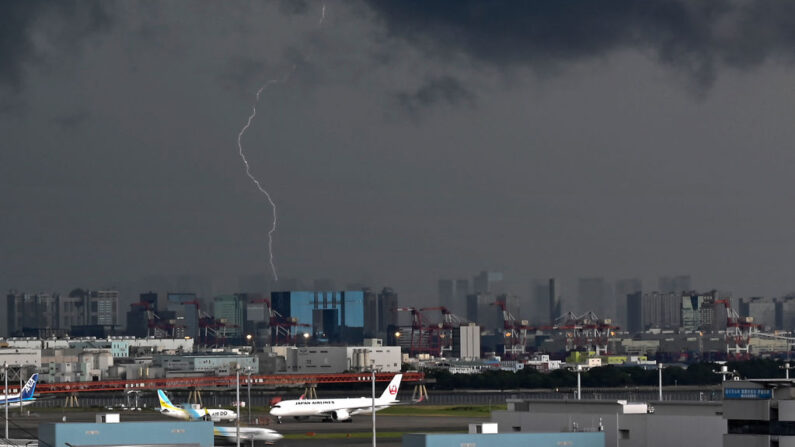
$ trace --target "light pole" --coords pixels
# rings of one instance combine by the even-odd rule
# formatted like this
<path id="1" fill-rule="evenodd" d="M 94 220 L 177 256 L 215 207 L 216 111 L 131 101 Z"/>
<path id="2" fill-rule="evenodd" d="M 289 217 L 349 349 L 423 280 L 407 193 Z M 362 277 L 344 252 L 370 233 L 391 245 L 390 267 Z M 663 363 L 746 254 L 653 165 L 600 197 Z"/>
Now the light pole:
<path id="1" fill-rule="evenodd" d="M 5 439 L 8 440 L 9 438 L 9 429 L 8 422 L 9 418 L 8 411 L 9 407 L 8 396 L 8 365 L 5 361 L 3 365 L 4 370 L 5 392 Z"/>
<path id="2" fill-rule="evenodd" d="M 728 366 L 724 365 L 721 365 L 721 369 L 718 371 L 713 371 L 713 373 L 722 375 L 722 381 L 725 382 L 727 377 L 732 377 L 736 375 L 738 373 L 735 371 L 730 371 L 728 370 Z"/>
<path id="3" fill-rule="evenodd" d="M 577 400 L 581 400 L 581 379 L 582 365 L 577 365 L 576 372 L 577 370 Z"/>
<path id="4" fill-rule="evenodd" d="M 658 368 L 659 396 L 659 400 L 661 401 L 663 400 L 662 375 L 663 365 L 662 363 L 658 363 Z"/>
<path id="5" fill-rule="evenodd" d="M 247 366 L 246 368 L 247 372 L 247 380 L 248 390 L 247 388 L 248 394 L 247 399 L 248 419 L 248 423 L 250 426 L 251 422 L 251 366 Z"/>
<path id="6" fill-rule="evenodd" d="M 785 363 L 784 366 L 778 367 L 785 370 L 785 377 L 786 379 L 790 379 L 790 372 L 789 374 L 790 369 L 795 369 L 795 367 L 792 367 L 789 361 Z"/>
<path id="7" fill-rule="evenodd" d="M 240 366 L 238 362 L 235 367 L 236 373 L 236 417 L 236 446 L 240 447 L 240 385 Z"/>
<path id="8" fill-rule="evenodd" d="M 371 370 L 372 392 L 371 408 L 372 414 L 372 443 L 373 447 L 376 447 L 376 422 L 375 399 L 375 369 L 374 365 L 375 361 L 371 359 Z"/>

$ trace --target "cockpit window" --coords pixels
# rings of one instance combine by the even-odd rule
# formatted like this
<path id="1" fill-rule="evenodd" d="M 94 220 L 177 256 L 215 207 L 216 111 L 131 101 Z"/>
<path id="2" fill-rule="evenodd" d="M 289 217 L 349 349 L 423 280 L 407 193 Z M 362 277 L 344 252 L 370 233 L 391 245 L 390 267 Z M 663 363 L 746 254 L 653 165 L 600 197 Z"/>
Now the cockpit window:
<path id="1" fill-rule="evenodd" d="M 281 408 L 280 405 L 276 404 L 278 405 L 274 405 L 273 408 Z"/>

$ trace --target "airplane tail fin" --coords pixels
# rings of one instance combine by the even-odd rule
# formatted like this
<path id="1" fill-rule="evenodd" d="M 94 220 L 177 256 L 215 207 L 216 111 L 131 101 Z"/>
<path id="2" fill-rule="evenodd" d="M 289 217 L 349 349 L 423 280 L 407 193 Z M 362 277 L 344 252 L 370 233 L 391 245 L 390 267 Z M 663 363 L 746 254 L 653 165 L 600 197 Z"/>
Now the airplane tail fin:
<path id="1" fill-rule="evenodd" d="M 164 392 L 163 391 L 163 390 L 158 389 L 157 392 L 161 409 L 168 408 L 172 409 L 176 409 L 176 408 L 171 402 Z"/>
<path id="2" fill-rule="evenodd" d="M 392 401 L 397 400 L 397 397 L 402 377 L 402 374 L 396 374 L 391 381 L 378 400 L 385 401 Z"/>
<path id="3" fill-rule="evenodd" d="M 38 373 L 34 373 L 29 379 L 26 383 L 24 387 L 21 392 L 20 399 L 23 400 L 28 400 L 33 398 L 34 393 L 37 382 L 39 377 Z"/>

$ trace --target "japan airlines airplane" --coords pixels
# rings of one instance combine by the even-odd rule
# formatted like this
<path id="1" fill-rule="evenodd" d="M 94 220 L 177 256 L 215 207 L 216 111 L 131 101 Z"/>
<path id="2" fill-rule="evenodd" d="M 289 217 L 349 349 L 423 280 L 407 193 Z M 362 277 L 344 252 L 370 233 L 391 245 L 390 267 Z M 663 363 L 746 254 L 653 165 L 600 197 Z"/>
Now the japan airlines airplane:
<path id="1" fill-rule="evenodd" d="M 353 415 L 371 413 L 372 399 L 367 397 L 360 398 L 326 399 L 303 399 L 282 401 L 272 407 L 270 411 L 271 416 L 276 416 L 279 423 L 282 417 L 293 417 L 298 418 L 314 416 L 322 417 L 336 421 L 349 421 Z M 402 375 L 397 373 L 379 398 L 375 399 L 375 412 L 380 410 L 398 404 L 397 396 Z"/>
<path id="2" fill-rule="evenodd" d="M 162 390 L 157 390 L 160 404 L 160 409 L 161 413 L 167 416 L 187 420 L 210 420 L 214 422 L 231 421 L 236 420 L 237 416 L 235 411 L 224 409 L 210 409 L 202 408 L 198 405 L 184 404 L 178 407 L 172 404 L 171 402 Z"/>
<path id="3" fill-rule="evenodd" d="M 0 407 L 7 405 L 14 407 L 24 406 L 32 404 L 35 400 L 33 396 L 38 379 L 38 374 L 36 373 L 31 376 L 22 389 L 21 393 L 9 394 L 7 400 L 5 394 L 0 394 Z"/>
<path id="4" fill-rule="evenodd" d="M 240 427 L 240 439 L 246 441 L 263 441 L 267 444 L 271 444 L 283 438 L 283 435 L 271 429 L 251 427 Z M 214 435 L 220 437 L 224 437 L 232 440 L 236 440 L 236 427 L 226 427 L 214 426 Z"/>

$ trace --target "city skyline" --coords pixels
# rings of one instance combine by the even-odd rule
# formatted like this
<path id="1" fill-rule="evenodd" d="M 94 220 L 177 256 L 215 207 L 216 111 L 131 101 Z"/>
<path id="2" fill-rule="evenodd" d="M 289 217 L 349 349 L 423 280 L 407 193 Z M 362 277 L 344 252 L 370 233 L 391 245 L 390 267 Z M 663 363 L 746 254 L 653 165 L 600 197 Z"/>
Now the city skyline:
<path id="1" fill-rule="evenodd" d="M 697 286 L 731 291 L 736 296 L 781 296 L 795 290 L 790 253 L 795 246 L 790 174 L 795 161 L 787 147 L 795 135 L 789 119 L 792 102 L 792 5 L 725 1 L 697 6 L 675 0 L 638 7 L 610 2 L 597 9 L 588 1 L 564 7 L 546 2 L 485 3 L 473 0 L 433 6 L 414 2 L 328 4 L 320 27 L 321 2 L 147 4 L 120 2 L 2 2 L 0 15 L 11 24 L 0 31 L 0 131 L 4 136 L 1 163 L 0 290 L 67 291 L 82 284 L 141 292 L 137 284 L 148 275 L 209 277 L 210 287 L 232 293 L 243 276 L 270 278 L 267 243 L 272 211 L 246 176 L 237 153 L 236 138 L 250 111 L 257 89 L 270 79 L 287 79 L 261 97 L 256 118 L 243 140 L 253 172 L 264 181 L 279 207 L 280 226 L 274 236 L 274 254 L 280 277 L 393 287 L 408 303 L 436 296 L 438 279 L 466 279 L 483 270 L 503 272 L 510 292 L 529 297 L 532 279 L 552 278 L 638 278 L 651 282 L 664 275 L 691 274 Z"/>

